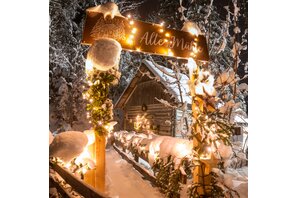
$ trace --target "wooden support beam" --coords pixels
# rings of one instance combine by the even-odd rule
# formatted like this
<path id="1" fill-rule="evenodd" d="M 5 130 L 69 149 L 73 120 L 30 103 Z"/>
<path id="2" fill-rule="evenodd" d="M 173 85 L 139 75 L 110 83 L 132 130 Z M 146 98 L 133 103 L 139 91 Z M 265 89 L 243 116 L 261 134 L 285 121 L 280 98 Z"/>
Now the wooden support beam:
<path id="1" fill-rule="evenodd" d="M 105 136 L 100 136 L 96 134 L 95 137 L 96 162 L 95 175 L 95 187 L 98 191 L 105 192 L 105 143 L 106 141 Z"/>
<path id="2" fill-rule="evenodd" d="M 93 168 L 92 170 L 88 170 L 84 176 L 84 181 L 88 184 L 94 187 L 95 187 L 95 171 Z M 88 148 L 89 154 L 90 152 L 91 159 L 95 159 L 96 153 L 95 147 L 95 143 L 94 143 L 88 146 Z"/>

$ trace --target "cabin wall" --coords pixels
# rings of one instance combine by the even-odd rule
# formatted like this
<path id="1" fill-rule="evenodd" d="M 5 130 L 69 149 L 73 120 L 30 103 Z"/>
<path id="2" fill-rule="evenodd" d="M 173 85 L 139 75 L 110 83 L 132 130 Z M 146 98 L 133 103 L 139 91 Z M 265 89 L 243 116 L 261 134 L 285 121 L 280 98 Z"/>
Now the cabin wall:
<path id="1" fill-rule="evenodd" d="M 124 119 L 125 125 L 124 123 L 125 128 L 124 129 L 128 131 L 136 131 L 134 127 L 134 122 L 136 122 L 136 119 L 137 115 L 141 116 L 145 115 L 145 117 L 148 121 L 150 124 L 150 130 L 151 130 L 156 134 L 163 135 L 172 136 L 172 133 L 174 125 L 169 123 L 174 123 L 174 110 L 171 108 L 166 107 L 162 104 L 158 103 L 160 104 L 148 104 L 147 106 L 147 110 L 145 111 L 142 110 L 142 106 L 130 106 L 125 109 L 125 121 Z"/>

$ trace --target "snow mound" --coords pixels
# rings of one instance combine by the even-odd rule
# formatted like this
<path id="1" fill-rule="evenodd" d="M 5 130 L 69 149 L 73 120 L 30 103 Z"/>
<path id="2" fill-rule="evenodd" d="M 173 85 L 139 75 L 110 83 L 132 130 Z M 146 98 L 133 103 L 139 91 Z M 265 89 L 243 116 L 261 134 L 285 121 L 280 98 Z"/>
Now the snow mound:
<path id="1" fill-rule="evenodd" d="M 191 141 L 184 139 L 166 136 L 159 136 L 152 140 L 149 145 L 149 153 L 148 157 L 149 159 L 149 163 L 151 166 L 154 162 L 157 156 L 158 156 L 165 161 L 166 161 L 169 156 L 173 156 L 171 157 L 176 160 L 174 162 L 179 163 L 180 161 L 181 160 L 177 160 L 187 156 L 191 155 L 193 146 Z M 174 164 L 177 166 L 179 164 Z"/>
<path id="2" fill-rule="evenodd" d="M 96 68 L 101 71 L 106 71 L 112 68 L 118 69 L 119 65 L 120 57 L 122 48 L 120 44 L 116 40 L 109 38 L 100 38 L 93 43 L 88 52 L 87 57 L 88 61 Z"/>
<path id="3" fill-rule="evenodd" d="M 66 131 L 68 132 L 63 132 L 56 135 L 52 143 L 49 148 L 49 156 L 52 157 L 58 157 L 66 163 L 70 161 L 74 158 L 80 155 L 84 150 L 84 149 L 88 142 L 88 138 L 87 137 L 84 133 L 77 131 Z"/>
<path id="4" fill-rule="evenodd" d="M 111 17 L 112 20 L 114 17 L 115 16 L 123 17 L 120 13 L 118 7 L 115 3 L 111 2 L 107 2 L 107 3 L 94 7 L 86 9 L 88 10 L 86 11 L 91 11 L 101 13 L 104 15 L 104 20 L 107 16 Z"/>
<path id="5" fill-rule="evenodd" d="M 53 134 L 49 131 L 49 146 L 51 144 L 54 138 Z"/>
<path id="6" fill-rule="evenodd" d="M 200 29 L 196 23 L 191 21 L 185 21 L 181 30 L 187 32 L 188 32 L 196 36 L 198 36 L 199 34 L 203 34 L 202 33 Z"/>

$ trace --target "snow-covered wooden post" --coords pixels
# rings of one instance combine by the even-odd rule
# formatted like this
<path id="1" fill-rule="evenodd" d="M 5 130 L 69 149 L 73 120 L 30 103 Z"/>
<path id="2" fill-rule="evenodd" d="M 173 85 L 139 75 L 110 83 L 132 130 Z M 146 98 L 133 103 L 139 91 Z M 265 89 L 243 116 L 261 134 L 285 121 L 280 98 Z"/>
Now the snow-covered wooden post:
<path id="1" fill-rule="evenodd" d="M 188 58 L 189 79 L 189 83 L 190 91 L 192 98 L 192 107 L 193 125 L 192 130 L 195 131 L 191 134 L 194 134 L 193 139 L 193 148 L 199 147 L 199 151 L 205 149 L 203 144 L 201 146 L 202 139 L 201 126 L 194 122 L 198 119 L 199 114 L 204 113 L 204 102 L 202 98 L 198 97 L 198 95 L 205 95 L 204 90 L 205 87 L 199 86 L 197 85 L 197 81 L 199 77 L 199 68 L 196 63 L 196 61 L 192 58 Z M 216 161 L 212 159 L 213 157 L 210 152 L 209 154 L 203 161 L 201 156 L 199 159 L 204 163 L 199 166 L 195 166 L 193 172 L 193 182 L 195 183 L 202 184 L 202 187 L 198 187 L 198 193 L 203 196 L 207 194 L 207 189 L 206 191 L 205 186 L 209 186 L 211 182 L 210 176 L 206 177 L 204 176 L 210 174 L 212 168 L 216 167 Z M 202 33 L 196 23 L 190 21 L 186 21 L 182 29 L 184 31 L 190 32 L 192 34 L 197 36 Z M 197 51 L 197 47 L 193 46 L 193 52 Z M 212 91 L 214 90 L 211 86 Z"/>

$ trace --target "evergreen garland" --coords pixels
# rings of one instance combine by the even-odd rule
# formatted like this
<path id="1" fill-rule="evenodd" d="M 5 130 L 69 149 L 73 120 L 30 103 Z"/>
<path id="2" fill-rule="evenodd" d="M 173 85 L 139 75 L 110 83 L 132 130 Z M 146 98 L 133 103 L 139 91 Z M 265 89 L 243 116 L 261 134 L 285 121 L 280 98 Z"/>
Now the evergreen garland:
<path id="1" fill-rule="evenodd" d="M 181 161 L 178 167 L 176 169 L 174 166 L 174 161 L 173 159 L 170 155 L 165 162 L 162 158 L 157 158 L 154 163 L 152 167 L 153 170 L 156 175 L 156 181 L 161 190 L 165 195 L 166 198 L 180 198 L 182 176 L 181 167 L 185 170 L 186 176 L 190 176 L 191 175 L 191 171 L 188 163 L 188 159 L 186 158 L 181 159 Z"/>
<path id="2" fill-rule="evenodd" d="M 83 97 L 88 100 L 87 109 L 87 117 L 91 119 L 89 123 L 92 123 L 93 129 L 97 134 L 101 136 L 103 135 L 107 135 L 108 131 L 108 125 L 113 119 L 113 107 L 112 100 L 108 99 L 109 93 L 109 89 L 111 85 L 116 85 L 120 77 L 120 72 L 114 69 L 109 70 L 106 72 L 102 72 L 94 68 L 88 73 L 87 79 L 90 87 L 86 92 Z"/>

